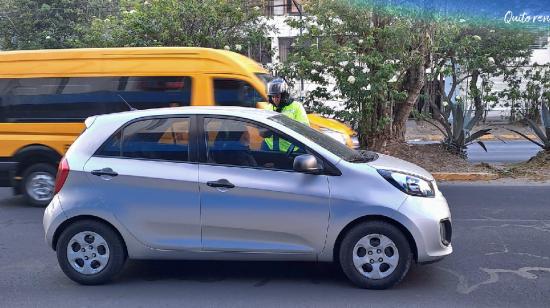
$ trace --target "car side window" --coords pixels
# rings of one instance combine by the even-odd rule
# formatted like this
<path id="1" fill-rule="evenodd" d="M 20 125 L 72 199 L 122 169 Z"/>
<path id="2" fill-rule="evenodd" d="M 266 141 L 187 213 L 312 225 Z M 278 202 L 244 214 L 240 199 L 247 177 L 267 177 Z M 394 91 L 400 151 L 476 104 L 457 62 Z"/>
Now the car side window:
<path id="1" fill-rule="evenodd" d="M 294 141 L 286 139 L 276 132 L 256 124 L 248 122 L 233 119 L 217 118 L 205 118 L 204 123 L 207 163 L 221 165 L 263 168 L 281 170 L 293 170 L 293 163 L 296 156 L 307 153 L 304 146 Z"/>
<path id="2" fill-rule="evenodd" d="M 266 100 L 254 89 L 254 87 L 245 81 L 237 79 L 221 78 L 216 78 L 213 80 L 214 90 L 214 97 L 216 105 L 225 106 L 256 107 L 256 103 Z"/>
<path id="3" fill-rule="evenodd" d="M 134 158 L 157 160 L 178 161 L 189 161 L 189 138 L 190 118 L 160 118 L 158 119 L 148 119 L 135 122 L 127 126 L 120 132 L 112 136 L 102 147 L 97 154 L 103 156 Z"/>

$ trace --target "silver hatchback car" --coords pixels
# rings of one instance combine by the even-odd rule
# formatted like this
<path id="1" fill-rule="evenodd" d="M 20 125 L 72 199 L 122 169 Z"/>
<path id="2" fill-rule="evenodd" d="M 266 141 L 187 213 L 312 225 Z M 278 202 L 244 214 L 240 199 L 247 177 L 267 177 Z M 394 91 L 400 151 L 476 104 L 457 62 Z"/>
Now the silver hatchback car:
<path id="1" fill-rule="evenodd" d="M 430 173 L 415 165 L 385 155 L 352 150 L 335 140 L 281 114 L 249 108 L 229 107 L 184 107 L 135 111 L 91 117 L 86 120 L 86 129 L 68 151 L 59 166 L 54 198 L 46 209 L 43 220 L 47 243 L 56 251 L 60 267 L 69 278 L 81 284 L 98 284 L 106 282 L 122 270 L 126 259 L 277 260 L 338 262 L 349 279 L 359 287 L 381 289 L 393 286 L 404 278 L 413 262 L 424 263 L 436 261 L 451 253 L 451 217 L 447 203 Z"/>

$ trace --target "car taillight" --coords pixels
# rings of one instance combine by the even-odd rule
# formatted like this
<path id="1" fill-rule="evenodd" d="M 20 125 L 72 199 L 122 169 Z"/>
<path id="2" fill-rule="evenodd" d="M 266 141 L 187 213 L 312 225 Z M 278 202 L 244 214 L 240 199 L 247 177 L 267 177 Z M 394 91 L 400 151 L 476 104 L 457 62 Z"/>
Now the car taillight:
<path id="1" fill-rule="evenodd" d="M 67 160 L 64 156 L 59 164 L 56 178 L 54 194 L 56 194 L 60 191 L 64 184 L 68 175 L 70 170 L 69 165 Z"/>

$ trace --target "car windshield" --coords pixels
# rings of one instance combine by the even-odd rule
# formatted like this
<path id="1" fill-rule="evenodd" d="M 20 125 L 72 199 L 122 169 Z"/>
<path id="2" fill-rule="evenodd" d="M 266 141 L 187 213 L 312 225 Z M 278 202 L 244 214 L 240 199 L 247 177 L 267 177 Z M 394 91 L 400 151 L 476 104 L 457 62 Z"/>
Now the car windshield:
<path id="1" fill-rule="evenodd" d="M 375 160 L 378 157 L 375 153 L 366 151 L 357 151 L 346 146 L 338 141 L 315 130 L 308 126 L 294 120 L 284 115 L 276 115 L 269 118 L 269 119 L 286 127 L 300 134 L 324 148 L 340 158 L 349 162 L 367 162 Z"/>

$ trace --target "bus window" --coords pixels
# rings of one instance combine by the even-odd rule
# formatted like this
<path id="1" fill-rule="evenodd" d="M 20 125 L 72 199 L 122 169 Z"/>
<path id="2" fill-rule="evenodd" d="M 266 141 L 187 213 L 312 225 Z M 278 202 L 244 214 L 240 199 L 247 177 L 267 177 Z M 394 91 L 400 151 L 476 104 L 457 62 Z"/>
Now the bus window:
<path id="1" fill-rule="evenodd" d="M 250 84 L 245 81 L 237 79 L 217 78 L 214 81 L 214 96 L 216 105 L 225 106 L 255 107 L 257 102 L 260 102 L 265 100 Z"/>
<path id="2" fill-rule="evenodd" d="M 126 102 L 136 109 L 142 109 L 166 107 L 177 102 L 179 106 L 191 105 L 191 77 L 133 77 L 123 76 L 121 77 L 74 77 L 52 78 L 8 78 L 0 79 L 0 114 L 3 122 L 80 122 L 86 118 L 93 115 L 125 111 L 130 109 Z"/>

